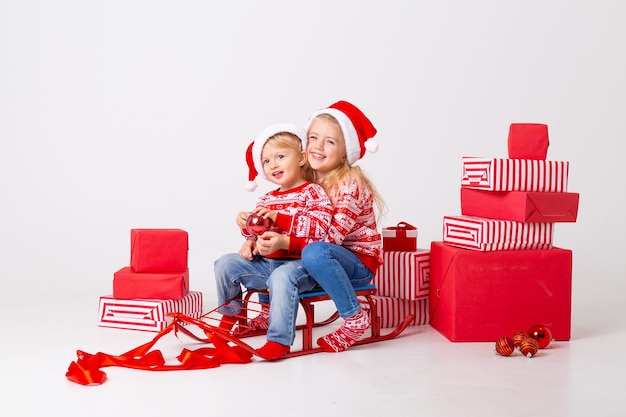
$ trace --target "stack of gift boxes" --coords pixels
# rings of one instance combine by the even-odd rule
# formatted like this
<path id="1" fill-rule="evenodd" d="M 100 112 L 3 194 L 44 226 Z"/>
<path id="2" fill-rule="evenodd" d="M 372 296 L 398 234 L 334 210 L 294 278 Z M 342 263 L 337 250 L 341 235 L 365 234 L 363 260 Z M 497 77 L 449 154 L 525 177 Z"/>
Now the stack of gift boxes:
<path id="1" fill-rule="evenodd" d="M 569 162 L 546 160 L 549 141 L 547 125 L 541 124 L 510 124 L 508 140 L 508 158 L 462 157 L 463 171 L 460 196 L 461 216 L 443 216 L 443 242 L 431 242 L 430 324 L 452 342 L 493 341 L 504 335 L 514 333 L 539 323 L 549 327 L 555 340 L 570 340 L 571 317 L 572 250 L 553 247 L 554 223 L 576 221 L 580 194 L 568 192 Z"/>
<path id="2" fill-rule="evenodd" d="M 188 246 L 188 233 L 180 229 L 131 229 L 131 243 L 130 266 L 123 267 L 113 274 L 113 294 L 100 297 L 98 321 L 100 327 L 108 327 L 159 332 L 164 329 L 169 321 L 166 313 L 179 312 L 198 319 L 202 314 L 202 292 L 189 291 Z"/>
<path id="3" fill-rule="evenodd" d="M 417 249 L 417 242 L 418 232 L 417 228 L 405 222 L 401 222 L 396 226 L 388 227 L 383 229 L 383 256 L 384 262 L 377 271 L 373 282 L 377 288 L 377 295 L 373 296 L 375 301 L 382 328 L 388 328 L 395 327 L 410 314 L 415 317 L 408 325 L 419 325 L 428 324 L 429 320 L 429 309 L 428 311 L 430 249 Z"/>

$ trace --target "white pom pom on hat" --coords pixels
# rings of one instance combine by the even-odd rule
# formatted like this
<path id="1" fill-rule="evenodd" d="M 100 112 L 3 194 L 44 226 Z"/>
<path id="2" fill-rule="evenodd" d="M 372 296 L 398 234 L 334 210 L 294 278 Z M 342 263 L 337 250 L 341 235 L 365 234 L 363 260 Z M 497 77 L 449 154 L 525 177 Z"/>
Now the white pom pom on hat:
<path id="1" fill-rule="evenodd" d="M 254 191 L 257 187 L 256 179 L 259 175 L 262 179 L 267 179 L 261 163 L 261 155 L 263 147 L 268 139 L 280 133 L 289 133 L 298 137 L 302 143 L 302 149 L 305 150 L 307 143 L 305 132 L 299 127 L 294 124 L 276 124 L 267 128 L 257 135 L 253 142 L 251 142 L 246 151 L 246 160 L 249 170 L 248 181 L 245 186 L 245 189 L 250 192 Z"/>
<path id="2" fill-rule="evenodd" d="M 346 101 L 338 101 L 327 108 L 319 110 L 310 117 L 305 126 L 307 133 L 314 118 L 322 114 L 328 114 L 334 117 L 338 121 L 343 133 L 346 149 L 348 164 L 352 165 L 362 158 L 366 152 L 374 153 L 378 151 L 378 143 L 372 139 L 376 135 L 377 131 L 371 122 L 359 108 Z"/>

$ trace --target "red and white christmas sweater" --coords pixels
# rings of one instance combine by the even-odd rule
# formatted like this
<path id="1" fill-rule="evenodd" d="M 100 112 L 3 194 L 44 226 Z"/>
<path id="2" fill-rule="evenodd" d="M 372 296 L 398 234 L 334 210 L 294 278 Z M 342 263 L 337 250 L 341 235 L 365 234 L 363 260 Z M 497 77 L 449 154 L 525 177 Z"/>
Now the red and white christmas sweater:
<path id="1" fill-rule="evenodd" d="M 324 241 L 328 235 L 328 230 L 333 214 L 333 207 L 327 194 L 319 184 L 308 182 L 298 187 L 285 191 L 273 190 L 260 197 L 257 201 L 257 207 L 261 206 L 277 212 L 277 217 L 270 230 L 281 234 L 290 236 L 289 250 L 280 250 L 268 255 L 267 258 L 300 258 L 302 250 L 306 244 L 312 241 Z M 242 229 L 242 233 L 249 241 L 257 237 L 250 234 L 246 229 Z"/>
<path id="2" fill-rule="evenodd" d="M 356 178 L 350 177 L 343 182 L 331 196 L 332 203 L 334 207 L 334 213 L 329 229 L 327 241 L 341 245 L 355 253 L 370 270 L 375 273 L 378 268 L 382 263 L 382 239 L 377 227 L 373 196 L 370 189 L 366 187 L 360 187 Z"/>

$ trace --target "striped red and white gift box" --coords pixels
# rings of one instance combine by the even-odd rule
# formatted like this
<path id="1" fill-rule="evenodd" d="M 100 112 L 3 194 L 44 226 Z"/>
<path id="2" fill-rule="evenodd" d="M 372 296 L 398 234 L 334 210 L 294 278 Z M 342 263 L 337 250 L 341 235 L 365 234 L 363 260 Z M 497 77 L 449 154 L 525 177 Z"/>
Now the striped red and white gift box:
<path id="1" fill-rule="evenodd" d="M 156 299 L 117 299 L 110 295 L 100 297 L 98 320 L 98 326 L 103 327 L 159 332 L 163 330 L 171 320 L 166 313 L 179 312 L 194 318 L 199 318 L 202 314 L 203 303 L 202 292 L 190 291 L 181 299 L 170 299 L 166 300 Z"/>
<path id="2" fill-rule="evenodd" d="M 568 185 L 569 162 L 542 160 L 470 157 L 462 157 L 463 171 L 461 185 L 463 187 L 493 191 L 566 192 Z"/>
<path id="3" fill-rule="evenodd" d="M 395 327 L 411 313 L 415 317 L 408 325 L 424 325 L 429 323 L 429 313 L 428 298 L 424 298 L 417 300 L 407 300 L 396 298 L 377 295 L 373 297 L 376 303 L 378 314 L 381 321 L 381 328 L 391 328 Z"/>
<path id="4" fill-rule="evenodd" d="M 373 281 L 377 288 L 378 295 L 409 300 L 415 300 L 428 297 L 429 291 L 430 249 L 418 249 L 414 252 L 396 251 L 384 251 L 383 254 L 384 263 L 379 267 Z"/>
<path id="5" fill-rule="evenodd" d="M 443 242 L 455 246 L 473 250 L 484 251 L 542 249 L 551 249 L 553 242 L 553 223 L 527 223 L 470 216 L 444 216 L 443 237 Z"/>

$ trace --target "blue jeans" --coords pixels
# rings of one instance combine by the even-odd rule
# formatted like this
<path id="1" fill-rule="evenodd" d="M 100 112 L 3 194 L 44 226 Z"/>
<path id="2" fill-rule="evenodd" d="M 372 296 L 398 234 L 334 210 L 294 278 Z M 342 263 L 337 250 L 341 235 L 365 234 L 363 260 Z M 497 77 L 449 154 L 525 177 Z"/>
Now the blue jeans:
<path id="1" fill-rule="evenodd" d="M 296 320 L 299 306 L 300 294 L 314 289 L 318 284 L 327 292 L 334 302 L 341 317 L 346 318 L 358 313 L 361 307 L 354 291 L 354 287 L 368 285 L 374 277 L 373 273 L 368 269 L 356 255 L 349 250 L 333 243 L 314 242 L 307 245 L 302 252 L 302 260 L 291 261 L 274 270 L 266 281 L 270 291 L 270 307 L 269 326 L 266 339 L 291 347 L 295 339 Z"/>
<path id="2" fill-rule="evenodd" d="M 302 252 L 302 260 L 280 260 L 257 257 L 252 261 L 247 260 L 234 253 L 222 256 L 214 263 L 218 294 L 219 312 L 228 315 L 234 315 L 240 312 L 242 286 L 249 289 L 269 289 L 270 299 L 269 326 L 266 337 L 268 341 L 273 341 L 290 347 L 295 339 L 295 330 L 300 294 L 312 290 L 319 284 L 332 298 L 341 317 L 346 318 L 358 313 L 361 308 L 353 288 L 368 285 L 374 277 L 373 273 L 364 265 L 356 255 L 349 250 L 333 243 L 314 242 L 308 244 Z M 222 306 L 229 300 L 229 305 Z"/>
<path id="3" fill-rule="evenodd" d="M 299 306 L 300 294 L 311 290 L 315 288 L 317 284 L 303 266 L 301 261 L 297 260 L 284 265 L 272 273 L 267 281 L 269 289 L 270 303 L 269 325 L 266 337 L 267 340 L 279 343 L 286 346 L 291 346 L 295 339 L 297 314 Z"/>
<path id="4" fill-rule="evenodd" d="M 241 293 L 242 295 L 242 286 L 247 289 L 268 290 L 267 280 L 273 270 L 281 266 L 286 261 L 269 259 L 257 255 L 252 261 L 242 258 L 238 253 L 231 253 L 222 256 L 214 262 L 214 269 L 217 288 L 218 306 L 218 311 L 222 314 L 230 316 L 239 314 L 242 306 Z M 265 303 L 269 302 L 268 298 L 260 296 L 259 301 Z"/>
<path id="5" fill-rule="evenodd" d="M 269 300 L 265 297 L 259 296 L 259 302 L 270 302 L 269 328 L 266 336 L 268 341 L 273 341 L 288 346 L 292 345 L 295 338 L 296 319 L 299 305 L 299 294 L 315 288 L 316 284 L 308 273 L 303 267 L 300 259 L 270 259 L 258 256 L 251 261 L 241 257 L 236 252 L 220 257 L 214 264 L 215 277 L 217 286 L 218 306 L 218 311 L 225 315 L 234 315 L 240 312 L 242 305 L 241 298 L 242 286 L 248 289 L 270 290 Z"/>
<path id="6" fill-rule="evenodd" d="M 304 247 L 302 254 L 302 262 L 304 266 L 314 279 L 328 294 L 333 301 L 341 317 L 345 318 L 353 316 L 362 309 L 353 288 L 370 284 L 374 275 L 353 252 L 337 244 L 324 242 L 313 242 Z"/>

